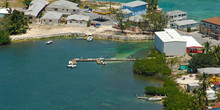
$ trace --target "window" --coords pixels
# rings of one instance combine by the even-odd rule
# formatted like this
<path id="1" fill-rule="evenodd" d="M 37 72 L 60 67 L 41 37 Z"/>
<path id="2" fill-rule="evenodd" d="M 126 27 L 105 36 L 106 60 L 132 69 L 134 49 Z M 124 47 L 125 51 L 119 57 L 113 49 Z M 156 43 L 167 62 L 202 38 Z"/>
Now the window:
<path id="1" fill-rule="evenodd" d="M 72 21 L 69 22 L 72 23 Z"/>
<path id="2" fill-rule="evenodd" d="M 176 15 L 173 17 L 176 18 L 178 16 Z"/>
<path id="3" fill-rule="evenodd" d="M 72 11 L 75 12 L 75 10 Z"/>
<path id="4" fill-rule="evenodd" d="M 65 10 L 68 11 L 68 9 Z"/>
<path id="5" fill-rule="evenodd" d="M 58 8 L 54 8 L 55 11 L 58 11 Z"/>
<path id="6" fill-rule="evenodd" d="M 31 15 L 29 18 L 30 19 L 32 19 Z"/>
<path id="7" fill-rule="evenodd" d="M 49 20 L 49 22 L 52 22 L 52 20 Z"/>

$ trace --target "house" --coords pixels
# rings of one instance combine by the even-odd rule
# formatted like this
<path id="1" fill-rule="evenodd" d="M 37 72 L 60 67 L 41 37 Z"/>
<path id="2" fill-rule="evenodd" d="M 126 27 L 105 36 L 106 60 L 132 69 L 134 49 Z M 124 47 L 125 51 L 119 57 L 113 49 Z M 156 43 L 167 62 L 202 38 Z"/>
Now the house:
<path id="1" fill-rule="evenodd" d="M 132 12 L 131 16 L 137 15 L 141 15 L 146 14 L 147 8 L 147 3 L 142 1 L 131 1 L 133 2 L 125 3 L 123 4 L 122 9 L 122 10 L 127 9 L 131 11 Z"/>
<path id="2" fill-rule="evenodd" d="M 62 13 L 68 15 L 74 14 L 78 14 L 80 9 L 79 10 L 78 4 L 68 1 L 64 0 L 59 0 L 57 1 L 56 1 L 52 3 L 47 7 L 47 11 L 54 11 Z"/>
<path id="3" fill-rule="evenodd" d="M 199 73 L 204 74 L 202 73 L 207 73 L 209 75 L 215 76 L 219 76 L 220 74 L 220 68 L 214 67 L 208 67 L 206 68 L 199 68 L 197 69 Z"/>
<path id="4" fill-rule="evenodd" d="M 54 12 L 49 12 L 45 13 L 45 14 L 41 19 L 41 23 L 44 24 L 55 25 L 59 25 L 62 15 L 62 13 Z"/>
<path id="5" fill-rule="evenodd" d="M 132 16 L 133 13 L 131 13 L 133 12 L 128 9 L 123 9 L 122 12 L 124 16 L 124 17 L 128 17 Z"/>
<path id="6" fill-rule="evenodd" d="M 182 36 L 186 41 L 186 53 L 202 53 L 203 51 L 202 50 L 203 46 L 199 43 L 191 36 Z"/>
<path id="7" fill-rule="evenodd" d="M 90 20 L 90 16 L 88 16 L 73 14 L 75 15 L 71 15 L 67 17 L 67 25 L 83 26 L 87 26 L 87 22 Z"/>
<path id="8" fill-rule="evenodd" d="M 41 15 L 42 17 L 42 13 L 45 8 L 49 3 L 49 2 L 42 0 L 35 0 L 31 2 L 29 7 L 25 13 L 25 16 L 26 14 L 29 18 L 29 23 L 32 24 L 38 23 L 40 20 Z"/>
<path id="9" fill-rule="evenodd" d="M 199 30 L 202 34 L 206 34 L 212 37 L 219 37 L 220 35 L 220 17 L 211 17 L 213 18 L 209 18 L 201 21 L 200 26 L 200 30 Z"/>
<path id="10" fill-rule="evenodd" d="M 157 50 L 161 53 L 165 53 L 167 57 L 168 56 L 173 56 L 182 55 L 186 54 L 186 40 L 178 33 L 173 29 L 163 29 L 166 31 L 155 32 L 155 38 L 154 45 Z"/>
<path id="11" fill-rule="evenodd" d="M 180 66 L 180 70 L 188 70 L 189 66 L 188 65 L 190 64 L 186 63 L 181 63 Z"/>
<path id="12" fill-rule="evenodd" d="M 190 26 L 191 30 L 196 30 L 197 28 L 196 27 L 198 23 L 194 20 L 182 20 L 180 21 L 176 21 L 174 22 L 172 27 L 180 30 L 187 30 L 188 26 L 189 28 Z"/>
<path id="13" fill-rule="evenodd" d="M 187 19 L 187 12 L 185 12 L 178 10 L 173 10 L 175 11 L 170 11 L 165 14 L 168 15 L 169 19 L 169 23 L 172 27 L 174 25 L 172 24 L 176 21 L 184 20 Z"/>
<path id="14" fill-rule="evenodd" d="M 187 84 L 187 92 L 193 92 L 195 90 L 199 90 L 200 86 L 198 83 L 194 83 L 190 84 Z"/>
<path id="15" fill-rule="evenodd" d="M 215 90 L 216 89 L 220 89 L 220 82 L 213 82 Z"/>
<path id="16" fill-rule="evenodd" d="M 210 89 L 206 90 L 207 99 L 210 100 L 214 100 L 218 98 L 216 95 L 216 92 L 214 90 Z"/>

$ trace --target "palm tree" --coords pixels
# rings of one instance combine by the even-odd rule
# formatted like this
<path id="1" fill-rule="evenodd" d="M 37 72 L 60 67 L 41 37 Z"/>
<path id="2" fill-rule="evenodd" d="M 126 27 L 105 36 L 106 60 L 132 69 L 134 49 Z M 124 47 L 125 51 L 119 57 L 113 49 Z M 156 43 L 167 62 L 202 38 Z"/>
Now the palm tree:
<path id="1" fill-rule="evenodd" d="M 211 45 L 212 43 L 207 41 L 202 44 L 203 46 L 203 50 L 202 48 L 204 54 L 204 51 L 206 54 L 209 54 L 211 50 Z"/>
<path id="2" fill-rule="evenodd" d="M 202 108 L 204 109 L 202 110 L 206 110 L 207 105 L 208 107 L 208 102 L 207 95 L 206 91 L 209 85 L 208 84 L 208 79 L 207 81 L 208 75 L 205 73 L 203 73 L 201 77 L 199 79 L 201 83 L 200 85 L 199 94 L 198 92 L 199 106 Z"/>
<path id="3" fill-rule="evenodd" d="M 212 48 L 213 46 L 212 53 L 216 58 L 216 59 L 219 63 L 220 59 L 220 46 L 219 45 L 215 46 L 217 45 L 213 45 Z"/>

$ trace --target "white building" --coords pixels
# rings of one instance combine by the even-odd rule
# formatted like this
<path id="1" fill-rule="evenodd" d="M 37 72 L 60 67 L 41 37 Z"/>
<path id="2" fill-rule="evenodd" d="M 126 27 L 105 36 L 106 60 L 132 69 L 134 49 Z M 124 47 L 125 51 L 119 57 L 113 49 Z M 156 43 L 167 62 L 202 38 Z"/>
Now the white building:
<path id="1" fill-rule="evenodd" d="M 42 13 L 45 8 L 45 7 L 50 3 L 44 0 L 35 0 L 31 2 L 29 7 L 25 13 L 25 16 L 26 14 L 29 18 L 29 23 L 32 24 L 38 23 L 40 20 L 39 18 L 41 17 Z"/>
<path id="2" fill-rule="evenodd" d="M 41 22 L 42 24 L 55 25 L 59 25 L 62 15 L 62 13 L 54 12 L 49 12 L 45 13 L 45 15 L 41 18 Z"/>
<path id="3" fill-rule="evenodd" d="M 68 15 L 72 14 L 76 14 L 79 13 L 79 9 L 80 10 L 78 6 L 78 4 L 65 0 L 60 0 L 56 1 L 52 3 L 47 7 L 47 11 L 54 11 L 62 13 Z"/>
<path id="4" fill-rule="evenodd" d="M 187 30 L 188 26 L 189 28 L 190 26 L 191 30 L 196 30 L 196 27 L 198 23 L 194 20 L 183 20 L 179 21 L 176 21 L 174 22 L 172 27 L 176 28 L 177 29 L 183 30 Z"/>
<path id="5" fill-rule="evenodd" d="M 165 29 L 165 31 L 157 32 L 155 32 L 155 39 L 154 44 L 155 48 L 159 50 L 160 53 L 165 53 L 167 57 L 168 56 L 171 56 L 182 55 L 186 54 L 186 40 L 177 32 L 173 29 Z"/>
<path id="6" fill-rule="evenodd" d="M 176 21 L 183 20 L 187 19 L 187 12 L 185 12 L 178 10 L 173 10 L 175 11 L 170 11 L 166 13 L 168 15 L 171 22 Z"/>
<path id="7" fill-rule="evenodd" d="M 67 25 L 81 26 L 87 26 L 87 22 L 89 21 L 90 17 L 91 16 L 87 16 L 74 14 L 75 15 L 71 15 L 67 17 Z"/>

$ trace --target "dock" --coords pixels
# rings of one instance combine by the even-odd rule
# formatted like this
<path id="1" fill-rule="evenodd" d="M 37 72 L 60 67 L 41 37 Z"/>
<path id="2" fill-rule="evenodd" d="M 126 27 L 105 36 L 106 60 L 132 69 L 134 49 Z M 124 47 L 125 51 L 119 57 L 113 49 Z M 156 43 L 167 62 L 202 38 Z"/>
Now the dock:
<path id="1" fill-rule="evenodd" d="M 102 61 L 136 61 L 136 59 L 120 59 L 112 58 L 108 59 L 100 58 L 94 58 L 82 59 L 76 58 L 72 60 L 71 60 L 74 65 L 76 65 L 78 61 L 79 62 L 96 62 L 98 64 L 102 64 Z"/>

